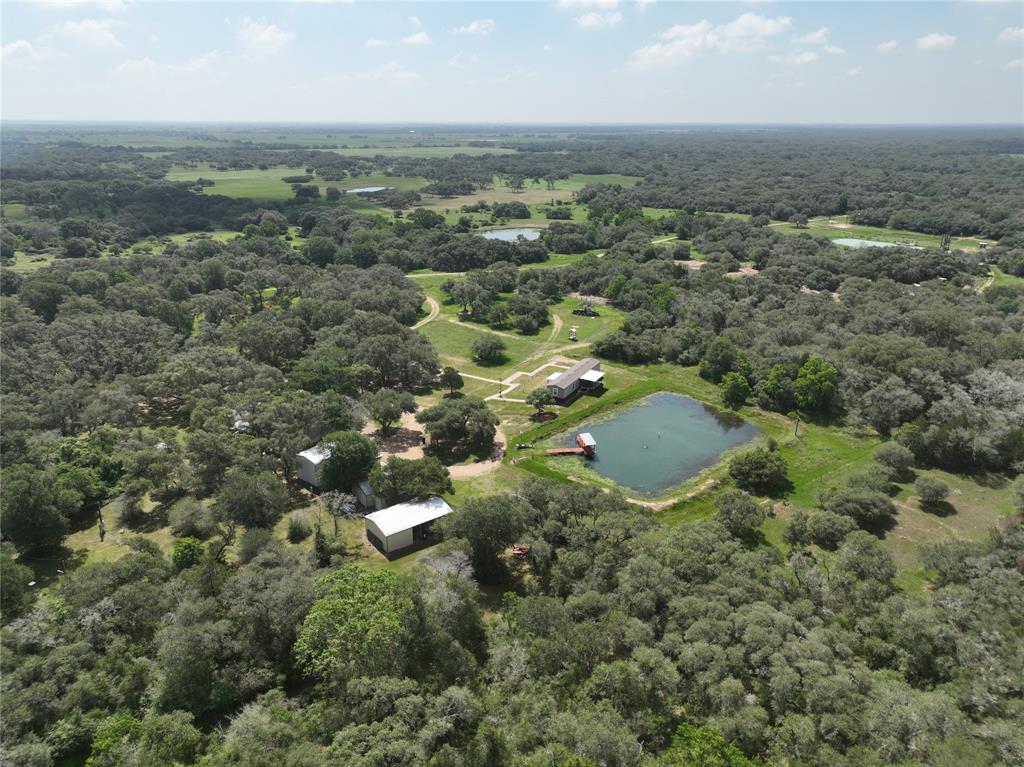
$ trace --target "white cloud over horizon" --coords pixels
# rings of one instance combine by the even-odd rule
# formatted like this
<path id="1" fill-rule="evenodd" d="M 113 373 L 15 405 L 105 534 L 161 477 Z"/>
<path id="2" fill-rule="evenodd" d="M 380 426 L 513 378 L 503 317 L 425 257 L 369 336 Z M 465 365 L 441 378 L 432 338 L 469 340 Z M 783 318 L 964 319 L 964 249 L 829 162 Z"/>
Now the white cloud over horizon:
<path id="1" fill-rule="evenodd" d="M 453 31 L 457 34 L 480 35 L 488 35 L 495 27 L 495 20 L 488 18 L 474 20 L 464 25 L 456 27 Z"/>
<path id="2" fill-rule="evenodd" d="M 919 50 L 928 51 L 942 51 L 950 49 L 956 42 L 956 38 L 953 34 L 933 32 L 916 39 L 915 44 Z"/>
<path id="3" fill-rule="evenodd" d="M 257 21 L 247 17 L 243 17 L 236 37 L 250 53 L 258 55 L 272 55 L 279 52 L 296 38 L 296 33 L 282 29 L 275 24 L 262 21 Z"/>
<path id="4" fill-rule="evenodd" d="M 613 27 L 619 24 L 623 18 L 621 12 L 617 11 L 605 12 L 593 11 L 576 17 L 576 25 L 582 28 L 604 28 Z"/>
<path id="5" fill-rule="evenodd" d="M 69 20 L 50 28 L 41 38 L 46 39 L 58 38 L 83 46 L 101 48 L 106 47 L 119 48 L 122 44 L 114 32 L 114 28 L 126 25 L 123 21 L 111 19 L 84 19 L 76 21 Z"/>
<path id="6" fill-rule="evenodd" d="M 634 70 L 643 70 L 667 67 L 708 52 L 731 53 L 750 53 L 763 50 L 768 47 L 769 39 L 780 35 L 791 27 L 792 21 L 790 17 L 779 17 L 771 18 L 748 12 L 725 24 L 714 25 L 706 19 L 691 25 L 676 25 L 665 30 L 659 36 L 662 41 L 634 50 L 627 65 Z"/>

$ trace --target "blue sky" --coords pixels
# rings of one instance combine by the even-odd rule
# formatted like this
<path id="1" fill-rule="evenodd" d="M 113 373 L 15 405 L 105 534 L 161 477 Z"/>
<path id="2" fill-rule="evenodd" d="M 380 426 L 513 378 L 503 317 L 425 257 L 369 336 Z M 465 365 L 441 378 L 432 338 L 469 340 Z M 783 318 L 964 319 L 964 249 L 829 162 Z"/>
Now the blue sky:
<path id="1" fill-rule="evenodd" d="M 40 0 L 2 3 L 2 116 L 6 119 L 329 122 L 553 122 L 908 123 L 1024 123 L 1024 4 L 1017 2 L 726 2 L 704 3 L 559 0 L 548 2 L 219 2 L 130 2 L 126 0 Z"/>

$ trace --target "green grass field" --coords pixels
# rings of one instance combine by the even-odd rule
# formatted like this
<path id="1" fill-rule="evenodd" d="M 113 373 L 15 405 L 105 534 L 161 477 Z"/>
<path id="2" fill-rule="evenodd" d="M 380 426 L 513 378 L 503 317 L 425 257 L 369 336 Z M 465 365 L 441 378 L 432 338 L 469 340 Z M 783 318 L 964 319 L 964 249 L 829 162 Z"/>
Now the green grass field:
<path id="1" fill-rule="evenodd" d="M 938 249 L 941 244 L 942 236 L 916 232 L 855 224 L 849 224 L 846 216 L 840 216 L 833 219 L 817 218 L 810 220 L 807 227 L 798 227 L 789 223 L 775 222 L 771 224 L 772 228 L 781 233 L 791 235 L 809 234 L 813 237 L 824 237 L 831 240 L 843 238 L 861 239 L 904 244 L 930 249 Z M 953 237 L 950 248 L 976 252 L 979 248 L 980 239 L 968 237 Z"/>

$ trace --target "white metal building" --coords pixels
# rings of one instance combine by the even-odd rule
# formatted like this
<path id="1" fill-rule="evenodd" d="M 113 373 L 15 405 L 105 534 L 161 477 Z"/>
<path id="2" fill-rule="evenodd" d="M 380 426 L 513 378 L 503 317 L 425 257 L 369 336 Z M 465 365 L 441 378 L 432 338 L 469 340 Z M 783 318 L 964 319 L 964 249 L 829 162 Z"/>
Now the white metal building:
<path id="1" fill-rule="evenodd" d="M 551 374 L 546 380 L 548 390 L 558 402 L 563 402 L 568 399 L 580 389 L 595 389 L 601 387 L 604 374 L 601 370 L 600 361 L 595 358 L 586 358 L 564 372 Z"/>
<path id="2" fill-rule="evenodd" d="M 319 487 L 321 483 L 320 476 L 320 468 L 323 461 L 330 456 L 330 451 L 314 446 L 296 454 L 296 468 L 299 479 L 315 487 Z"/>
<path id="3" fill-rule="evenodd" d="M 401 503 L 370 514 L 364 517 L 364 521 L 367 537 L 382 553 L 389 556 L 400 550 L 408 548 L 424 540 L 429 536 L 430 526 L 434 521 L 452 512 L 452 508 L 441 498 L 436 496 L 424 500 Z"/>

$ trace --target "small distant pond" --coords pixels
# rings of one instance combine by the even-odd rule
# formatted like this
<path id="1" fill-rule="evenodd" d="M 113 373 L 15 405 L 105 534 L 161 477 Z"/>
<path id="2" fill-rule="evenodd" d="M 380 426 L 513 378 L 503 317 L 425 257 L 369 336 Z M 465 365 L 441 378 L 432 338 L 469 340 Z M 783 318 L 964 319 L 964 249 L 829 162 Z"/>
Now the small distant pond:
<path id="1" fill-rule="evenodd" d="M 682 483 L 718 462 L 723 452 L 748 442 L 759 435 L 760 429 L 729 412 L 716 410 L 691 398 L 673 393 L 662 392 L 647 397 L 626 409 L 584 423 L 554 439 L 558 446 L 575 446 L 575 435 L 580 432 L 591 432 L 597 444 L 595 457 L 586 462 L 597 473 L 642 495 L 655 496 L 669 488 Z"/>
<path id="2" fill-rule="evenodd" d="M 495 230 L 485 232 L 479 235 L 486 239 L 514 242 L 520 237 L 528 241 L 537 240 L 541 235 L 541 230 L 534 228 L 511 228 L 507 229 Z"/>
<path id="3" fill-rule="evenodd" d="M 905 247 L 916 249 L 922 249 L 916 247 L 897 243 L 850 238 L 838 238 L 831 241 L 835 244 L 857 249 L 864 248 L 882 248 Z"/>
<path id="4" fill-rule="evenodd" d="M 371 186 L 367 187 L 357 188 L 346 190 L 346 194 L 370 194 L 389 190 L 392 187 L 380 186 Z"/>

